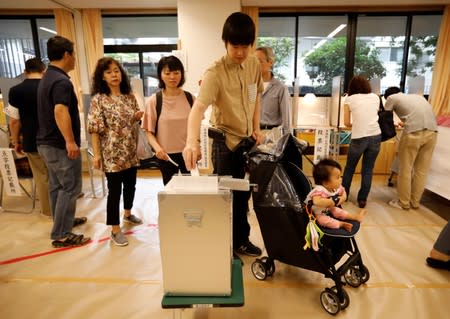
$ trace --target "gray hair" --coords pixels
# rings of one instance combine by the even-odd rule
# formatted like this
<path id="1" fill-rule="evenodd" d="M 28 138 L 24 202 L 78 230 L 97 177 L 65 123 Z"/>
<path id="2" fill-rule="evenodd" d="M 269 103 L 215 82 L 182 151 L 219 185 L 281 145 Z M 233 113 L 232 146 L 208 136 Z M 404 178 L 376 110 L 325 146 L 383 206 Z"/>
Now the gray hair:
<path id="1" fill-rule="evenodd" d="M 261 47 L 256 48 L 256 51 L 262 51 L 265 55 L 268 61 L 271 61 L 273 64 L 275 61 L 275 55 L 272 49 L 273 48 L 263 46 Z"/>

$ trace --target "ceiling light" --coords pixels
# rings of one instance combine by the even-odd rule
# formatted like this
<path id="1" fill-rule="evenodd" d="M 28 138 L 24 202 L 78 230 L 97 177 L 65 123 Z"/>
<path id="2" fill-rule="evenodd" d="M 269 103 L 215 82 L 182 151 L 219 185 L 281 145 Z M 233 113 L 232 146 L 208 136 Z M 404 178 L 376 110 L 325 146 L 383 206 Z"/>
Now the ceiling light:
<path id="1" fill-rule="evenodd" d="M 39 27 L 39 29 L 53 34 L 57 34 L 57 32 L 51 29 L 50 29 L 43 27 Z"/>

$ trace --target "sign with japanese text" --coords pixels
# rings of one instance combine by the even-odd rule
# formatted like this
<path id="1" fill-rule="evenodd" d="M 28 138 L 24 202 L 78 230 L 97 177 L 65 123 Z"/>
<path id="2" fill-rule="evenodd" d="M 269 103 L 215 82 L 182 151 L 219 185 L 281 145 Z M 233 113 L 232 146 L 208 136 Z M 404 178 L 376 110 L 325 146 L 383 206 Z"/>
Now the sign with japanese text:
<path id="1" fill-rule="evenodd" d="M 18 178 L 15 164 L 13 156 L 12 149 L 6 148 L 0 148 L 0 171 L 2 176 L 4 188 L 8 196 L 21 196 L 20 186 Z"/>

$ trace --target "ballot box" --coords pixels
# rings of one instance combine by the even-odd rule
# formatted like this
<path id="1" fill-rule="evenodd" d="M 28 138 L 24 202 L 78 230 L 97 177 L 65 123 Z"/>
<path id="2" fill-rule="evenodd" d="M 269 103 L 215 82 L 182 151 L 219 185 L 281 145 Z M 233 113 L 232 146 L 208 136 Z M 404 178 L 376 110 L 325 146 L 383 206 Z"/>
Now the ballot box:
<path id="1" fill-rule="evenodd" d="M 175 176 L 158 195 L 159 215 L 158 219 L 163 277 L 163 287 L 165 295 L 170 296 L 230 296 L 232 288 L 232 262 L 233 257 L 232 248 L 232 193 L 230 189 L 219 189 L 218 176 Z"/>

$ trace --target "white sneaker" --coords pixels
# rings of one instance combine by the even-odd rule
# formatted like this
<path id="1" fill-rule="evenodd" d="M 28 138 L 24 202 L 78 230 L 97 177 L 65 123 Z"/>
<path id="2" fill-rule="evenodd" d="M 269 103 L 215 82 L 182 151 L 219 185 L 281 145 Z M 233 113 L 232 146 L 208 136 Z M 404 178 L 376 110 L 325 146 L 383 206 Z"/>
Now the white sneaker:
<path id="1" fill-rule="evenodd" d="M 114 245 L 120 246 L 124 246 L 128 245 L 128 241 L 126 237 L 125 236 L 122 231 L 119 231 L 119 232 L 115 234 L 111 232 L 111 240 L 116 244 Z"/>
<path id="2" fill-rule="evenodd" d="M 395 208 L 405 210 L 409 210 L 409 208 L 405 208 L 401 206 L 398 200 L 394 199 L 392 201 L 391 199 L 388 203 L 390 206 Z"/>

